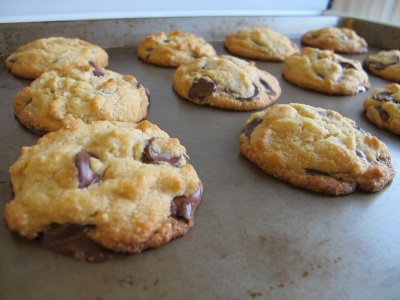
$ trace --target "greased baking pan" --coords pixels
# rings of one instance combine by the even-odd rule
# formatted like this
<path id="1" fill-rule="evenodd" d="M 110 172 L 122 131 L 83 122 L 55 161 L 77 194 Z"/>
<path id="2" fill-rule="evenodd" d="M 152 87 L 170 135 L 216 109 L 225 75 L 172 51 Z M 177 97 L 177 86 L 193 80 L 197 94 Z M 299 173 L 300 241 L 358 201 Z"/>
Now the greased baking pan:
<path id="1" fill-rule="evenodd" d="M 400 48 L 400 28 L 359 20 L 333 16 L 312 17 L 220 17 L 137 19 L 0 24 L 0 52 L 3 56 L 0 63 L 0 184 L 1 212 L 12 197 L 8 168 L 19 158 L 21 147 L 35 144 L 38 137 L 23 128 L 13 116 L 13 100 L 16 94 L 31 82 L 11 75 L 4 63 L 5 56 L 21 45 L 38 38 L 53 36 L 78 37 L 104 47 L 110 55 L 109 69 L 120 73 L 133 75 L 150 89 L 151 99 L 147 119 L 181 141 L 185 147 L 204 185 L 203 199 L 195 215 L 195 225 L 186 235 L 157 249 L 149 250 L 137 255 L 122 256 L 101 264 L 82 263 L 44 249 L 36 242 L 28 241 L 8 231 L 4 225 L 0 225 L 0 298 L 4 300 L 25 299 L 83 299 L 87 300 L 128 299 L 374 299 L 400 299 L 400 158 L 399 137 L 378 128 L 367 120 L 363 112 L 363 100 L 374 88 L 385 86 L 389 82 L 369 74 L 372 89 L 354 96 L 331 96 L 301 89 L 285 81 L 281 75 L 282 63 L 271 63 L 256 61 L 256 65 L 277 77 L 283 92 L 277 103 L 298 102 L 334 110 L 355 120 L 357 124 L 387 144 L 398 174 L 392 183 L 380 192 L 373 194 L 357 192 L 348 196 L 330 197 L 297 188 L 273 178 L 251 163 L 239 153 L 239 137 L 244 123 L 252 112 L 236 112 L 195 105 L 179 97 L 172 89 L 172 76 L 175 69 L 158 67 L 144 63 L 137 58 L 136 49 L 138 42 L 146 36 L 161 31 L 180 30 L 193 32 L 212 42 L 219 54 L 228 54 L 222 45 L 225 35 L 248 26 L 268 26 L 287 35 L 299 44 L 299 38 L 305 31 L 331 25 L 352 27 L 370 43 L 369 55 L 383 48 Z M 344 56 L 362 60 L 368 54 Z"/>

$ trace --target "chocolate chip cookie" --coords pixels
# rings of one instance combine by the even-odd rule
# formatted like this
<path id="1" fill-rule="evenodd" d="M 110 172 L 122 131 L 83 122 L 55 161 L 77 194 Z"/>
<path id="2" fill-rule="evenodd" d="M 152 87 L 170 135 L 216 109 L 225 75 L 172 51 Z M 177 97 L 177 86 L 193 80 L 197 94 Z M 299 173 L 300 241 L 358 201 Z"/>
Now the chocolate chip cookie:
<path id="1" fill-rule="evenodd" d="M 347 28 L 326 27 L 321 29 L 309 31 L 302 35 L 301 40 L 302 44 L 313 47 L 330 50 L 334 51 L 334 52 L 351 54 L 354 53 L 366 53 L 368 50 L 368 45 L 365 39 L 359 36 L 353 29 Z"/>
<path id="2" fill-rule="evenodd" d="M 358 127 L 353 120 L 344 117 L 334 111 L 296 103 L 271 106 L 263 111 L 252 114 L 245 124 L 240 139 L 240 152 L 267 173 L 279 179 L 301 188 L 330 195 L 340 195 L 352 193 L 356 190 L 361 190 L 369 192 L 377 192 L 393 180 L 395 172 L 387 146 L 375 137 Z"/>
<path id="3" fill-rule="evenodd" d="M 385 79 L 400 83 L 400 50 L 391 50 L 389 51 L 381 51 L 374 55 L 368 56 L 364 61 L 364 65 L 365 69 L 376 75 Z"/>
<path id="4" fill-rule="evenodd" d="M 203 38 L 188 32 L 173 31 L 167 34 L 163 32 L 148 36 L 138 45 L 137 53 L 140 59 L 148 63 L 166 67 L 177 67 L 182 64 L 190 62 L 197 58 L 204 57 L 209 57 L 216 56 L 216 52 L 212 45 L 206 42 Z"/>
<path id="5" fill-rule="evenodd" d="M 251 28 L 247 28 L 242 30 L 237 33 L 226 36 L 224 44 L 228 51 L 234 54 L 247 58 L 271 61 L 283 61 L 288 56 L 299 51 L 298 46 L 294 43 L 286 36 L 278 32 L 265 27 L 255 27 Z"/>
<path id="6" fill-rule="evenodd" d="M 34 79 L 38 77 L 44 72 L 52 70 L 61 70 L 66 67 L 76 67 L 86 65 L 91 61 L 101 68 L 108 66 L 108 55 L 105 50 L 96 45 L 90 43 L 76 38 L 51 37 L 36 40 L 20 47 L 6 59 L 6 64 L 13 74 L 17 76 L 29 79 Z"/>
<path id="7" fill-rule="evenodd" d="M 90 64 L 79 68 L 65 69 L 58 71 L 45 72 L 38 78 L 16 95 L 14 105 L 15 115 L 23 125 L 32 131 L 41 134 L 57 130 L 74 122 L 81 122 L 88 123 L 98 120 L 137 122 L 143 119 L 146 115 L 149 102 L 148 90 L 131 75 L 124 75 L 97 67 L 92 61 Z"/>
<path id="8" fill-rule="evenodd" d="M 79 260 L 98 261 L 106 260 L 116 253 L 138 253 L 148 248 L 158 247 L 173 239 L 184 235 L 194 225 L 194 214 L 202 195 L 202 184 L 189 160 L 185 147 L 175 138 L 171 138 L 157 126 L 147 121 L 136 124 L 120 122 L 97 121 L 90 124 L 82 124 L 45 135 L 33 147 L 24 147 L 21 155 L 10 170 L 14 199 L 6 204 L 4 216 L 9 229 L 29 239 L 40 239 L 46 247 Z"/>
<path id="9" fill-rule="evenodd" d="M 345 58 L 329 50 L 322 50 L 306 47 L 300 53 L 296 53 L 292 55 L 285 60 L 282 72 L 285 79 L 302 88 L 309 89 L 328 94 L 345 95 L 351 95 L 367 91 L 370 86 L 367 75 L 359 61 Z"/>
<path id="10" fill-rule="evenodd" d="M 364 103 L 364 107 L 367 118 L 373 123 L 377 125 L 379 128 L 386 129 L 396 134 L 400 135 L 400 85 L 393 83 L 388 85 L 383 88 L 376 88 L 369 97 L 365 99 Z"/>
<path id="11" fill-rule="evenodd" d="M 220 57 L 202 58 L 181 66 L 175 72 L 173 78 L 173 86 L 176 92 L 182 97 L 196 104 L 203 105 L 207 105 L 224 109 L 237 110 L 253 110 L 263 108 L 274 102 L 281 95 L 281 90 L 277 79 L 266 71 L 258 69 L 253 62 L 250 62 L 227 55 L 221 55 Z"/>

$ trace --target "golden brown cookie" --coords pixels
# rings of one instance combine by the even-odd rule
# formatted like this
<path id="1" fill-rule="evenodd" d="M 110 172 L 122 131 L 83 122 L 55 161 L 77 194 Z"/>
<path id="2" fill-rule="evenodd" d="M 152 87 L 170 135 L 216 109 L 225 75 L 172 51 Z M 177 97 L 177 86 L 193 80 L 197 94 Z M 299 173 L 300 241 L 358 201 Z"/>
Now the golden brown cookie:
<path id="1" fill-rule="evenodd" d="M 21 155 L 10 169 L 14 198 L 6 206 L 4 215 L 8 228 L 29 239 L 39 238 L 46 247 L 79 260 L 100 261 L 107 259 L 115 253 L 138 253 L 148 248 L 158 247 L 177 237 L 183 236 L 194 224 L 194 213 L 200 201 L 202 192 L 202 184 L 188 158 L 185 147 L 181 145 L 178 139 L 169 137 L 167 133 L 148 121 L 136 124 L 117 122 L 99 121 L 91 124 L 82 124 L 45 135 L 33 147 L 24 147 Z"/>
<path id="2" fill-rule="evenodd" d="M 370 86 L 367 75 L 359 61 L 345 58 L 336 54 L 329 50 L 321 50 L 314 48 L 305 47 L 301 53 L 293 54 L 285 60 L 282 72 L 284 77 L 292 83 L 300 87 L 317 91 L 328 94 L 347 95 L 351 95 L 367 91 Z"/>
<path id="3" fill-rule="evenodd" d="M 376 88 L 369 97 L 366 98 L 364 102 L 364 107 L 366 115 L 369 120 L 380 128 L 389 130 L 393 133 L 400 135 L 400 85 L 394 83 L 388 85 L 383 88 Z"/>
<path id="4" fill-rule="evenodd" d="M 282 61 L 287 57 L 294 53 L 299 52 L 298 46 L 294 43 L 286 36 L 276 31 L 274 31 L 266 27 L 255 27 L 251 28 L 247 28 L 242 30 L 237 33 L 226 36 L 224 44 L 228 51 L 236 55 L 247 58 L 271 61 Z"/>
<path id="5" fill-rule="evenodd" d="M 301 41 L 303 45 L 329 50 L 340 53 L 366 53 L 368 50 L 368 45 L 364 38 L 360 37 L 353 29 L 347 28 L 326 27 L 321 29 L 309 31 L 301 36 Z"/>
<path id="6" fill-rule="evenodd" d="M 281 90 L 277 79 L 266 71 L 258 69 L 253 62 L 250 62 L 227 55 L 223 55 L 219 57 L 201 58 L 181 66 L 175 71 L 173 78 L 173 86 L 176 92 L 182 97 L 196 104 L 203 105 L 207 105 L 224 109 L 237 110 L 253 110 L 263 108 L 274 102 L 281 95 Z"/>
<path id="7" fill-rule="evenodd" d="M 188 32 L 173 31 L 167 34 L 163 32 L 148 36 L 138 45 L 137 54 L 142 60 L 148 63 L 166 67 L 177 67 L 182 64 L 190 62 L 197 58 L 204 57 L 209 57 L 216 56 L 216 52 L 212 45 L 206 42 L 203 38 Z"/>
<path id="8" fill-rule="evenodd" d="M 81 122 L 88 123 L 98 120 L 133 122 L 138 122 L 146 116 L 149 102 L 149 96 L 146 88 L 131 75 L 124 75 L 97 67 L 93 62 L 88 65 L 71 69 L 67 68 L 57 72 L 53 71 L 46 72 L 16 95 L 14 105 L 14 111 L 15 115 L 23 125 L 32 131 L 41 134 L 57 130 L 74 122 Z"/>
<path id="9" fill-rule="evenodd" d="M 334 111 L 296 103 L 290 104 L 277 104 L 254 114 L 247 120 L 240 138 L 240 152 L 267 173 L 291 184 L 311 191 L 334 195 L 341 195 L 351 193 L 358 189 L 369 192 L 377 192 L 393 180 L 395 172 L 387 146 L 376 138 L 358 127 L 353 120 L 344 117 Z"/>
<path id="10" fill-rule="evenodd" d="M 36 40 L 20 47 L 6 59 L 6 64 L 13 74 L 17 76 L 30 79 L 34 79 L 38 77 L 44 72 L 52 70 L 61 70 L 66 67 L 71 68 L 86 65 L 91 61 L 101 68 L 108 66 L 108 54 L 101 48 L 88 42 L 75 38 L 51 37 Z"/>
<path id="11" fill-rule="evenodd" d="M 380 51 L 375 55 L 371 55 L 367 57 L 364 61 L 364 68 L 373 74 L 383 78 L 389 80 L 400 83 L 400 50 L 390 50 L 388 51 Z"/>

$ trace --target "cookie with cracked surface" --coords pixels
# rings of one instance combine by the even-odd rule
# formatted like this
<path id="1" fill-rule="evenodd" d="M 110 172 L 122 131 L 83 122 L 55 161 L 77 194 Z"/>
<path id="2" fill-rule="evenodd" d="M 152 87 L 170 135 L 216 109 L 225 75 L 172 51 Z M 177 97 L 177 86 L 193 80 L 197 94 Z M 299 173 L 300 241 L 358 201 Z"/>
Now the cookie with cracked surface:
<path id="1" fill-rule="evenodd" d="M 368 45 L 365 39 L 359 36 L 353 29 L 348 28 L 326 27 L 317 30 L 313 30 L 309 31 L 302 35 L 301 40 L 302 44 L 308 46 L 315 47 L 321 49 L 331 50 L 335 52 L 342 53 L 350 54 L 354 53 L 366 53 L 368 50 Z"/>
<path id="2" fill-rule="evenodd" d="M 58 130 L 63 127 L 74 122 L 80 122 L 89 123 L 93 121 L 102 120 L 132 122 L 138 122 L 146 116 L 149 99 L 148 90 L 131 75 L 124 75 L 98 67 L 91 61 L 90 64 L 79 68 L 67 69 L 45 72 L 15 96 L 14 111 L 15 115 L 23 125 L 32 131 L 39 134 Z"/>
<path id="3" fill-rule="evenodd" d="M 202 58 L 181 66 L 175 72 L 173 78 L 173 86 L 176 92 L 182 97 L 196 104 L 203 105 L 207 105 L 224 109 L 235 110 L 253 110 L 263 108 L 271 104 L 280 96 L 281 92 L 278 80 L 271 74 L 263 70 L 258 69 L 253 62 L 249 62 L 229 55 L 221 55 L 220 57 Z"/>
<path id="4" fill-rule="evenodd" d="M 243 57 L 268 61 L 284 61 L 284 59 L 294 53 L 299 52 L 298 46 L 294 43 L 286 36 L 278 32 L 265 27 L 254 27 L 252 28 L 247 28 L 242 30 L 237 33 L 226 36 L 224 44 L 228 51 L 236 55 Z"/>
<path id="5" fill-rule="evenodd" d="M 383 78 L 389 80 L 400 83 L 400 50 L 391 50 L 387 51 L 381 51 L 374 55 L 368 56 L 364 61 L 364 68 L 373 74 Z"/>
<path id="6" fill-rule="evenodd" d="M 361 190 L 369 192 L 377 192 L 393 180 L 395 172 L 387 146 L 376 138 L 358 127 L 353 120 L 344 117 L 334 111 L 296 103 L 289 104 L 277 104 L 268 108 L 263 111 L 252 114 L 243 127 L 243 132 L 240 137 L 240 152 L 267 173 L 281 180 L 305 189 L 330 195 L 340 195 L 352 193 L 356 190 Z"/>
<path id="7" fill-rule="evenodd" d="M 157 126 L 147 121 L 136 124 L 121 122 L 98 121 L 91 124 L 80 124 L 48 134 L 41 138 L 35 146 L 23 148 L 22 154 L 10 169 L 14 199 L 6 204 L 4 216 L 9 229 L 29 239 L 40 239 L 46 247 L 79 260 L 96 261 L 103 261 L 118 253 L 138 253 L 148 248 L 159 247 L 173 239 L 184 235 L 194 225 L 194 214 L 202 195 L 202 184 L 186 153 L 185 147 L 175 138 L 171 138 Z"/>
<path id="8" fill-rule="evenodd" d="M 363 69 L 359 61 L 345 58 L 329 50 L 322 50 L 306 47 L 299 53 L 293 54 L 285 60 L 282 72 L 285 79 L 302 88 L 309 89 L 324 93 L 338 95 L 351 95 L 367 91 L 370 86 L 367 73 Z"/>
<path id="9" fill-rule="evenodd" d="M 50 37 L 33 41 L 20 47 L 6 59 L 6 64 L 13 74 L 17 76 L 29 79 L 34 79 L 38 77 L 44 72 L 52 70 L 61 70 L 65 68 L 77 67 L 87 65 L 90 60 L 103 69 L 108 65 L 108 56 L 107 52 L 98 46 L 77 38 Z"/>
<path id="10" fill-rule="evenodd" d="M 382 129 L 386 129 L 396 134 L 400 135 L 400 85 L 393 83 L 388 85 L 383 88 L 376 88 L 369 97 L 365 99 L 364 104 L 364 109 L 368 120 L 375 124 Z"/>
<path id="11" fill-rule="evenodd" d="M 148 36 L 139 43 L 137 51 L 139 58 L 148 63 L 166 67 L 177 67 L 182 64 L 190 62 L 197 58 L 204 57 L 209 57 L 216 56 L 216 52 L 212 45 L 206 42 L 203 38 L 188 32 L 173 31 L 167 34 L 163 32 Z"/>

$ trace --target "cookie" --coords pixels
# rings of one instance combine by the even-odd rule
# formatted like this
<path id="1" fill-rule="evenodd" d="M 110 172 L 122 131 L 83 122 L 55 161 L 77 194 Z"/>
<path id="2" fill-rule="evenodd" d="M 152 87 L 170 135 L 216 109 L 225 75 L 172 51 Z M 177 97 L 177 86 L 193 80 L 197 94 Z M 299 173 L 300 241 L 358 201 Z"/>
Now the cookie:
<path id="1" fill-rule="evenodd" d="M 239 56 L 248 58 L 269 61 L 284 61 L 284 59 L 294 53 L 299 52 L 298 46 L 294 43 L 286 36 L 276 31 L 274 31 L 266 27 L 256 27 L 252 28 L 247 28 L 242 30 L 237 33 L 226 36 L 224 44 L 228 51 Z"/>
<path id="2" fill-rule="evenodd" d="M 52 70 L 61 70 L 66 67 L 76 67 L 86 65 L 91 61 L 101 68 L 108 66 L 108 54 L 101 48 L 88 42 L 75 38 L 51 37 L 36 40 L 20 47 L 6 59 L 6 64 L 13 74 L 17 76 L 29 79 L 34 79 L 38 77 L 44 72 Z"/>
<path id="3" fill-rule="evenodd" d="M 322 50 L 306 47 L 299 53 L 293 54 L 285 60 L 282 72 L 285 79 L 302 88 L 309 89 L 328 94 L 345 95 L 351 95 L 367 91 L 370 86 L 366 72 L 362 68 L 362 64 L 358 61 L 345 58 L 329 50 Z"/>
<path id="4" fill-rule="evenodd" d="M 387 146 L 376 138 L 358 127 L 353 120 L 347 118 L 334 111 L 297 103 L 273 105 L 263 111 L 252 114 L 243 127 L 243 132 L 240 137 L 240 150 L 243 155 L 270 175 L 296 186 L 315 192 L 331 195 L 339 195 L 348 194 L 358 190 L 369 192 L 377 192 L 394 179 L 395 172 Z"/>
<path id="5" fill-rule="evenodd" d="M 301 40 L 302 44 L 313 47 L 329 50 L 340 53 L 352 54 L 359 53 L 366 53 L 368 50 L 368 45 L 365 39 L 359 36 L 353 29 L 347 28 L 326 27 L 321 29 L 309 31 L 302 35 Z"/>
<path id="6" fill-rule="evenodd" d="M 374 55 L 368 56 L 364 61 L 364 68 L 369 71 L 373 74 L 388 80 L 400 83 L 400 50 L 391 50 L 389 51 L 381 51 Z"/>
<path id="7" fill-rule="evenodd" d="M 88 123 L 99 120 L 138 122 L 146 116 L 149 102 L 148 90 L 132 76 L 121 74 L 97 67 L 94 63 L 90 61 L 90 64 L 79 68 L 65 69 L 58 72 L 54 71 L 45 72 L 15 96 L 14 111 L 15 115 L 23 125 L 32 131 L 41 134 L 57 130 L 74 122 L 81 122 Z"/>
<path id="8" fill-rule="evenodd" d="M 274 102 L 280 96 L 281 92 L 278 80 L 266 71 L 258 69 L 253 62 L 250 62 L 227 55 L 223 55 L 219 57 L 201 58 L 181 66 L 175 72 L 173 78 L 173 86 L 176 92 L 182 97 L 196 104 L 203 105 L 207 105 L 224 109 L 237 110 L 253 110 L 263 108 Z"/>
<path id="9" fill-rule="evenodd" d="M 203 38 L 188 32 L 173 31 L 167 34 L 163 32 L 148 36 L 144 40 L 139 43 L 137 51 L 138 57 L 145 62 L 156 65 L 167 67 L 177 67 L 182 64 L 190 62 L 197 58 L 216 56 L 216 52 L 212 45 L 206 42 Z"/>
<path id="10" fill-rule="evenodd" d="M 48 134 L 41 138 L 35 146 L 22 148 L 22 154 L 10 169 L 14 199 L 6 204 L 4 216 L 9 229 L 28 239 L 40 239 L 46 247 L 79 260 L 100 261 L 110 258 L 116 253 L 138 253 L 148 248 L 159 247 L 173 239 L 184 235 L 194 225 L 194 214 L 202 195 L 202 184 L 186 153 L 185 147 L 175 138 L 171 138 L 157 126 L 147 121 L 136 124 L 121 122 L 98 121 L 91 124 L 78 124 L 73 127 Z"/>
<path id="11" fill-rule="evenodd" d="M 364 107 L 366 115 L 369 121 L 375 124 L 382 129 L 386 129 L 396 134 L 400 135 L 400 85 L 393 83 L 388 85 L 383 88 L 376 88 L 369 97 L 365 99 L 364 103 Z"/>

